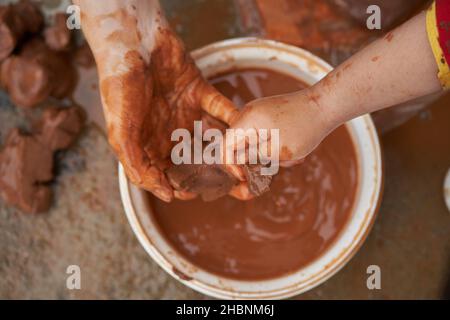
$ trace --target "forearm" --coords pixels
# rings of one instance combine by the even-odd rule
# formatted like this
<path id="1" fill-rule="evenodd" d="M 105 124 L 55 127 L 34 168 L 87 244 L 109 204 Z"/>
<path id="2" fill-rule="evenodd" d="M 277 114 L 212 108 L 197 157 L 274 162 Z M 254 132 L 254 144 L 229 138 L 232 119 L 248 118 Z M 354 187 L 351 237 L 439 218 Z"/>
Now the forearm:
<path id="1" fill-rule="evenodd" d="M 324 116 L 337 125 L 360 115 L 372 112 L 441 90 L 441 86 L 437 76 L 438 70 L 427 36 L 425 13 L 421 13 L 401 26 L 357 53 L 337 68 L 314 87 L 311 90 L 323 109 Z"/>
<path id="2" fill-rule="evenodd" d="M 80 5 L 82 29 L 96 59 L 99 74 L 103 77 L 114 75 L 121 71 L 127 71 L 127 62 L 126 55 L 130 52 L 137 52 L 144 60 L 148 64 L 150 60 L 150 56 L 155 46 L 155 40 L 156 30 L 167 25 L 166 21 L 161 11 L 160 5 L 158 0 L 105 0 L 100 1 L 86 0 L 73 0 L 74 4 Z"/>
<path id="3" fill-rule="evenodd" d="M 125 167 L 130 178 L 136 183 L 147 183 L 146 187 L 150 190 L 154 190 L 153 179 L 149 177 L 155 175 L 149 161 L 142 153 L 142 146 L 146 140 L 144 128 L 148 129 L 147 123 L 151 117 L 152 108 L 153 84 L 150 68 L 152 54 L 157 45 L 158 29 L 165 27 L 166 22 L 160 10 L 159 1 L 155 0 L 73 0 L 74 4 L 79 5 L 81 13 L 81 24 L 85 36 L 95 57 L 99 78 L 100 89 L 108 132 L 108 139 L 114 151 Z"/>

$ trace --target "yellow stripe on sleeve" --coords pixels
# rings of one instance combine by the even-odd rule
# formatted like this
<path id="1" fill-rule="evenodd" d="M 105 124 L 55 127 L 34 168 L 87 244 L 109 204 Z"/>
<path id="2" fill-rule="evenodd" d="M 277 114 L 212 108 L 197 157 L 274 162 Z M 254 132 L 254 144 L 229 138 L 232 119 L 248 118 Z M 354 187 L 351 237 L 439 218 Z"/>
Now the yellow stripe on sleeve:
<path id="1" fill-rule="evenodd" d="M 448 64 L 444 56 L 443 51 L 440 45 L 439 40 L 439 35 L 437 22 L 436 15 L 436 4 L 435 1 L 427 11 L 426 20 L 427 32 L 429 41 L 438 67 L 438 77 L 444 89 L 450 89 L 450 69 Z"/>

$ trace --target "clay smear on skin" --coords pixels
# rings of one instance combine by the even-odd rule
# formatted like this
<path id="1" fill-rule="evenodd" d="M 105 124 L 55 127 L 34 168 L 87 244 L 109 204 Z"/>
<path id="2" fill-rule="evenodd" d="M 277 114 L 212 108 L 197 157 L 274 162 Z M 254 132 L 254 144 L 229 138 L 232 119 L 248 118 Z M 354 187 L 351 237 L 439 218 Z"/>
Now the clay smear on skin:
<path id="1" fill-rule="evenodd" d="M 385 37 L 385 39 L 389 42 L 391 42 L 393 40 L 394 36 L 392 32 L 389 32 Z"/>

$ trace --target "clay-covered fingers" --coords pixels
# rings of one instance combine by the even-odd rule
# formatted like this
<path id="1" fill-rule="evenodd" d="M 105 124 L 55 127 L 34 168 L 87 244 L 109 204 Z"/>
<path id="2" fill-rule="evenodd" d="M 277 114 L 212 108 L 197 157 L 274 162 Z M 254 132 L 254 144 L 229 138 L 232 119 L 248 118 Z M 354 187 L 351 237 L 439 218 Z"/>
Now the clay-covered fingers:
<path id="1" fill-rule="evenodd" d="M 214 88 L 213 86 L 202 79 L 198 84 L 196 88 L 196 94 L 199 95 L 199 99 L 202 109 L 206 111 L 207 113 L 229 125 L 233 122 L 236 117 L 238 116 L 239 112 L 233 103 Z"/>
<path id="2" fill-rule="evenodd" d="M 234 157 L 235 156 L 231 157 L 228 153 L 227 155 L 227 143 L 226 134 L 223 138 L 223 141 L 220 158 L 223 165 L 226 171 L 237 179 L 238 181 L 242 182 L 246 181 L 245 174 L 242 167 L 233 161 Z"/>
<path id="3" fill-rule="evenodd" d="M 310 136 L 314 134 L 314 128 L 320 120 L 316 115 L 315 111 L 308 107 L 303 107 L 302 95 L 287 94 L 287 95 L 275 96 L 256 100 L 246 105 L 241 113 L 232 125 L 233 129 L 240 129 L 246 131 L 254 129 L 258 135 L 258 151 L 261 158 L 266 157 L 271 160 L 278 161 L 281 166 L 288 166 L 299 163 L 301 158 L 307 155 L 311 149 L 310 142 Z M 242 142 L 236 146 L 229 145 L 228 148 L 234 147 L 236 152 L 242 152 Z"/>
<path id="4" fill-rule="evenodd" d="M 126 161 L 121 161 L 124 167 L 127 176 L 133 184 L 137 186 L 150 192 L 163 201 L 170 202 L 174 196 L 173 191 L 166 178 L 164 174 L 157 168 L 152 166 L 137 168 L 136 167 L 130 168 L 130 163 Z"/>
<path id="5" fill-rule="evenodd" d="M 258 121 L 257 113 L 254 116 L 253 106 L 247 105 L 233 121 L 231 129 L 233 129 L 232 134 L 227 136 L 225 140 L 225 152 L 227 158 L 232 158 L 237 164 L 246 164 L 244 163 L 256 164 L 256 161 L 264 159 L 270 156 L 271 148 L 271 131 L 265 128 L 271 128 L 271 123 L 267 121 Z"/>
<path id="6" fill-rule="evenodd" d="M 237 185 L 233 187 L 229 194 L 231 196 L 239 200 L 246 201 L 253 199 L 255 197 L 251 192 L 249 189 L 248 184 L 247 182 L 242 182 Z"/>
<path id="7" fill-rule="evenodd" d="M 230 100 L 224 96 L 202 78 L 200 78 L 195 88 L 195 92 L 203 110 L 210 116 L 221 121 L 229 126 L 234 121 L 239 114 L 238 109 Z M 222 155 L 222 159 L 226 170 L 237 179 L 244 182 L 245 178 L 242 168 L 232 163 L 228 163 L 225 158 L 225 154 L 223 151 Z"/>
<path id="8" fill-rule="evenodd" d="M 130 181 L 135 185 L 150 192 L 163 201 L 170 202 L 174 197 L 173 190 L 163 172 L 154 166 L 152 166 L 150 161 L 143 152 L 139 155 L 134 154 L 133 158 L 128 156 L 122 151 L 116 150 L 116 154 L 118 155 L 119 159 L 123 166 L 126 174 Z M 143 149 L 136 147 L 135 151 Z M 136 156 L 142 160 L 137 160 Z"/>
<path id="9" fill-rule="evenodd" d="M 195 199 L 198 195 L 198 194 L 190 192 L 184 191 L 182 191 L 174 190 L 174 197 L 177 199 L 186 201 L 189 200 Z"/>

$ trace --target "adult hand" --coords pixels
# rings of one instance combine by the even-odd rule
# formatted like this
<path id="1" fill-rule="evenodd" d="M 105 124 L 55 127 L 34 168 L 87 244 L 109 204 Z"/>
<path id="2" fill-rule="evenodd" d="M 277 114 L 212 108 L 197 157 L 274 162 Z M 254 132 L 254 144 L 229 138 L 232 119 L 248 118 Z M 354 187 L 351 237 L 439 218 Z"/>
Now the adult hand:
<path id="1" fill-rule="evenodd" d="M 170 156 L 172 145 L 170 138 L 172 131 L 178 128 L 193 129 L 194 121 L 210 116 L 229 124 L 238 113 L 233 104 L 205 81 L 180 40 L 169 27 L 156 0 L 105 0 L 101 1 L 83 0 L 73 0 L 81 9 L 82 28 L 95 57 L 99 74 L 101 93 L 108 132 L 109 142 L 124 167 L 125 171 L 131 182 L 151 192 L 164 201 L 170 201 L 175 197 L 183 199 L 190 199 L 193 195 L 173 190 L 163 171 L 170 165 Z"/>

